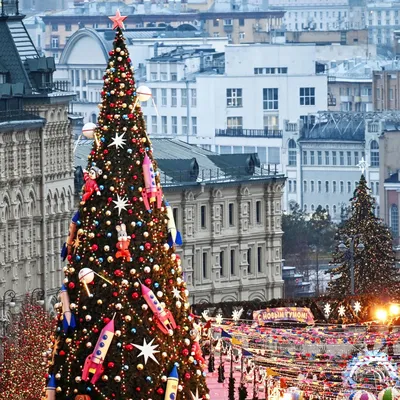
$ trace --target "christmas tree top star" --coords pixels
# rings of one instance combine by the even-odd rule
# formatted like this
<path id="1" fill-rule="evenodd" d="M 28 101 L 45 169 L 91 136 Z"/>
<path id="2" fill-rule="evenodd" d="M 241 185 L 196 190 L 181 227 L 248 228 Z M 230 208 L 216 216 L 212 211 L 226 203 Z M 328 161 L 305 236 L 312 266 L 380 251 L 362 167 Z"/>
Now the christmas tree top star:
<path id="1" fill-rule="evenodd" d="M 116 15 L 113 17 L 109 17 L 110 20 L 113 21 L 113 27 L 112 29 L 114 30 L 118 28 L 125 29 L 125 27 L 124 22 L 126 18 L 127 20 L 127 16 L 122 16 L 119 10 L 119 8 L 116 12 Z"/>

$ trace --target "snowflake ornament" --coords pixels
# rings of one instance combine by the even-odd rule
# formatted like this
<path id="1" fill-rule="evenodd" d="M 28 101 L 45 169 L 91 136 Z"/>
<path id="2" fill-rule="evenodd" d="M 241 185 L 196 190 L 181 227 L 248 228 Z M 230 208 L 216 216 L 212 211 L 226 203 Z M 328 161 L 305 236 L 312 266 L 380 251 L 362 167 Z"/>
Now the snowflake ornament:
<path id="1" fill-rule="evenodd" d="M 344 317 L 345 315 L 346 310 L 344 306 L 342 304 L 338 309 L 338 314 L 340 317 Z"/>
<path id="2" fill-rule="evenodd" d="M 117 201 L 113 200 L 114 201 L 112 202 L 116 204 L 114 208 L 118 209 L 118 214 L 119 216 L 122 210 L 127 210 L 126 208 L 128 205 L 128 199 L 125 197 L 123 198 L 118 195 L 120 194 L 117 194 Z"/>
<path id="3" fill-rule="evenodd" d="M 221 314 L 217 314 L 215 320 L 216 324 L 221 325 L 223 321 L 223 318 Z"/>
<path id="4" fill-rule="evenodd" d="M 354 304 L 353 308 L 355 313 L 358 314 L 361 310 L 361 303 L 358 301 L 357 300 Z"/>
<path id="5" fill-rule="evenodd" d="M 331 305 L 328 303 L 326 303 L 324 307 L 324 314 L 327 316 L 329 316 L 331 312 Z"/>
<path id="6" fill-rule="evenodd" d="M 156 359 L 154 355 L 155 353 L 159 353 L 159 351 L 155 350 L 158 346 L 159 345 L 152 345 L 154 340 L 153 338 L 149 343 L 147 343 L 145 338 L 144 337 L 143 345 L 140 345 L 132 344 L 141 351 L 137 357 L 143 356 L 145 361 L 146 365 L 149 358 L 150 358 L 156 362 L 158 365 L 159 363 L 157 359 Z"/>
<path id="7" fill-rule="evenodd" d="M 172 290 L 173 294 L 173 297 L 179 300 L 182 300 L 181 293 L 180 295 L 180 290 L 175 287 L 174 286 Z"/>
<path id="8" fill-rule="evenodd" d="M 207 322 L 210 318 L 209 317 L 209 310 L 207 310 L 209 309 L 205 310 L 202 312 L 202 316 Z"/>
<path id="9" fill-rule="evenodd" d="M 196 390 L 196 394 L 195 394 L 192 392 L 191 391 L 192 400 L 201 400 L 202 398 L 203 397 L 199 397 L 198 388 L 197 386 Z"/>
<path id="10" fill-rule="evenodd" d="M 123 148 L 126 142 L 126 139 L 124 138 L 125 132 L 120 135 L 119 137 L 118 133 L 117 131 L 114 138 L 112 138 L 112 142 L 107 147 L 114 146 L 118 149 L 119 148 Z"/>
<path id="11" fill-rule="evenodd" d="M 239 309 L 241 310 L 233 310 L 232 314 L 232 318 L 235 322 L 239 321 L 241 316 L 243 312 L 243 308 Z"/>

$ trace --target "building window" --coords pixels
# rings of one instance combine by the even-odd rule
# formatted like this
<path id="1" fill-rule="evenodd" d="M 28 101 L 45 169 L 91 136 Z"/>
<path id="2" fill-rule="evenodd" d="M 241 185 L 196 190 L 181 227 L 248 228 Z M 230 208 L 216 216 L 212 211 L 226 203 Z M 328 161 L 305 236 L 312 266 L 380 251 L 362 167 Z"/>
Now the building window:
<path id="1" fill-rule="evenodd" d="M 151 82 L 152 81 L 157 81 L 158 78 L 157 73 L 152 72 L 150 75 Z M 154 95 L 152 93 L 152 95 L 154 99 Z"/>
<path id="2" fill-rule="evenodd" d="M 72 31 L 72 27 L 71 24 L 65 24 L 65 30 L 68 31 Z"/>
<path id="3" fill-rule="evenodd" d="M 227 99 L 227 107 L 242 107 L 242 89 L 227 89 L 226 93 Z"/>
<path id="4" fill-rule="evenodd" d="M 320 181 L 318 181 L 318 193 L 321 193 L 322 191 L 322 182 Z"/>
<path id="5" fill-rule="evenodd" d="M 243 18 L 239 18 L 239 26 L 244 26 L 245 24 L 245 19 Z"/>
<path id="6" fill-rule="evenodd" d="M 192 126 L 192 135 L 197 135 L 197 117 L 193 117 L 191 118 Z"/>
<path id="7" fill-rule="evenodd" d="M 197 107 L 197 90 L 195 89 L 191 89 L 191 107 Z"/>
<path id="8" fill-rule="evenodd" d="M 354 164 L 357 165 L 358 165 L 359 161 L 359 154 L 356 150 L 356 152 L 354 152 Z"/>
<path id="9" fill-rule="evenodd" d="M 239 32 L 239 39 L 243 40 L 244 38 L 245 40 L 245 32 Z"/>
<path id="10" fill-rule="evenodd" d="M 315 183 L 312 179 L 310 182 L 310 191 L 313 192 L 315 191 Z"/>
<path id="11" fill-rule="evenodd" d="M 256 222 L 257 224 L 261 224 L 261 201 L 256 201 Z M 290 182 L 290 187 L 291 185 L 291 180 Z M 289 191 L 291 191 L 290 189 Z"/>
<path id="12" fill-rule="evenodd" d="M 332 192 L 335 193 L 336 193 L 337 186 L 337 182 L 335 181 L 333 181 L 332 184 Z"/>
<path id="13" fill-rule="evenodd" d="M 167 90 L 166 88 L 162 88 L 161 91 L 161 106 L 167 106 Z"/>
<path id="14" fill-rule="evenodd" d="M 206 206 L 204 205 L 202 205 L 200 209 L 200 216 L 201 228 L 206 228 Z"/>
<path id="15" fill-rule="evenodd" d="M 325 165 L 330 165 L 330 155 L 329 151 L 325 151 Z"/>
<path id="16" fill-rule="evenodd" d="M 158 104 L 157 101 L 157 96 L 158 92 L 157 88 L 153 88 L 152 91 L 152 99 L 153 107 L 156 108 L 156 104 Z"/>
<path id="17" fill-rule="evenodd" d="M 332 154 L 332 165 L 336 165 L 337 163 L 337 155 L 336 151 L 333 151 Z"/>
<path id="18" fill-rule="evenodd" d="M 300 88 L 300 105 L 315 105 L 315 88 L 309 87 L 305 88 Z"/>
<path id="19" fill-rule="evenodd" d="M 307 182 L 305 179 L 303 182 L 303 192 L 307 192 Z"/>
<path id="20" fill-rule="evenodd" d="M 177 81 L 177 73 L 171 73 L 171 81 Z"/>
<path id="21" fill-rule="evenodd" d="M 59 37 L 55 36 L 52 36 L 51 39 L 51 46 L 54 50 L 54 48 L 58 48 L 59 46 Z"/>
<path id="22" fill-rule="evenodd" d="M 241 117 L 228 117 L 227 120 L 227 129 L 242 129 L 243 127 L 243 118 Z"/>
<path id="23" fill-rule="evenodd" d="M 379 182 L 376 182 L 376 195 L 379 195 Z"/>
<path id="24" fill-rule="evenodd" d="M 329 181 L 325 181 L 325 192 L 328 193 L 329 193 Z"/>
<path id="25" fill-rule="evenodd" d="M 351 193 L 351 183 L 349 180 L 347 183 L 347 193 Z"/>
<path id="26" fill-rule="evenodd" d="M 235 263 L 236 265 L 235 258 L 235 251 L 233 248 L 230 252 L 230 272 L 233 277 L 235 274 Z"/>
<path id="27" fill-rule="evenodd" d="M 221 226 L 223 229 L 224 225 L 224 207 L 222 203 L 220 206 L 220 216 Z"/>
<path id="28" fill-rule="evenodd" d="M 260 245 L 257 249 L 257 270 L 260 274 L 261 273 L 263 269 L 262 267 L 263 263 L 262 256 L 262 248 Z"/>
<path id="29" fill-rule="evenodd" d="M 292 192 L 292 180 L 288 180 L 288 186 L 289 184 L 288 189 L 289 190 L 287 191 Z"/>
<path id="30" fill-rule="evenodd" d="M 371 151 L 371 167 L 379 167 L 379 146 L 377 142 L 378 141 L 373 140 L 371 143 L 370 147 Z"/>
<path id="31" fill-rule="evenodd" d="M 177 105 L 177 89 L 171 89 L 171 105 L 172 107 L 176 107 Z"/>
<path id="32" fill-rule="evenodd" d="M 315 163 L 315 158 L 314 151 L 310 151 L 310 165 L 314 165 Z"/>
<path id="33" fill-rule="evenodd" d="M 307 165 L 308 161 L 307 163 L 307 151 L 303 151 L 303 165 Z"/>
<path id="34" fill-rule="evenodd" d="M 397 238 L 399 235 L 399 218 L 398 207 L 396 204 L 392 204 L 390 208 L 390 225 L 393 235 L 394 238 Z"/>
<path id="35" fill-rule="evenodd" d="M 157 120 L 157 116 L 152 116 L 152 132 L 153 134 L 157 134 L 158 126 Z"/>
<path id="36" fill-rule="evenodd" d="M 339 159 L 340 165 L 342 165 L 343 167 L 344 163 L 344 153 L 345 152 L 341 151 L 339 153 Z"/>
<path id="37" fill-rule="evenodd" d="M 224 251 L 221 251 L 219 256 L 220 260 L 220 274 L 221 276 L 225 276 L 225 266 Z"/>
<path id="38" fill-rule="evenodd" d="M 229 217 L 228 216 L 229 220 L 229 225 L 232 226 L 234 225 L 234 205 L 233 203 L 229 203 L 228 209 Z"/>
<path id="39" fill-rule="evenodd" d="M 52 24 L 52 31 L 54 32 L 58 31 L 58 24 Z"/>
<path id="40" fill-rule="evenodd" d="M 348 151 L 347 154 L 347 165 L 352 165 L 352 162 L 351 151 Z"/>
<path id="41" fill-rule="evenodd" d="M 168 133 L 168 129 L 167 116 L 161 116 L 162 128 L 162 132 L 163 134 L 167 134 Z"/>
<path id="42" fill-rule="evenodd" d="M 218 27 L 219 25 L 219 19 L 214 19 L 213 21 L 213 25 L 214 27 Z"/>
<path id="43" fill-rule="evenodd" d="M 263 89 L 263 109 L 266 110 L 278 110 L 278 88 L 271 88 L 267 89 Z"/>
<path id="44" fill-rule="evenodd" d="M 256 75 L 263 74 L 264 68 L 254 68 L 254 74 Z"/>
<path id="45" fill-rule="evenodd" d="M 171 118 L 172 130 L 172 134 L 176 135 L 178 133 L 177 122 L 177 118 L 176 116 L 172 116 Z"/>
<path id="46" fill-rule="evenodd" d="M 160 75 L 161 81 L 168 81 L 168 73 L 166 72 L 161 72 Z"/>
<path id="47" fill-rule="evenodd" d="M 179 208 L 175 207 L 173 209 L 173 215 L 176 227 L 178 229 L 179 220 L 178 219 L 178 209 Z"/>
<path id="48" fill-rule="evenodd" d="M 322 151 L 318 151 L 317 154 L 317 161 L 318 165 L 322 165 Z"/>
<path id="49" fill-rule="evenodd" d="M 207 254 L 208 253 L 204 252 L 202 254 L 202 266 L 203 278 L 207 279 L 208 277 L 207 260 Z"/>
<path id="50" fill-rule="evenodd" d="M 182 107 L 186 107 L 187 105 L 187 89 L 181 89 L 181 105 Z"/>
<path id="51" fill-rule="evenodd" d="M 290 139 L 288 145 L 289 150 L 288 153 L 288 165 L 291 166 L 296 166 L 297 164 L 297 157 L 296 144 L 294 140 L 292 139 Z"/>
<path id="52" fill-rule="evenodd" d="M 250 247 L 247 251 L 247 255 L 248 269 L 248 273 L 251 274 L 252 272 L 252 250 Z"/>
<path id="53" fill-rule="evenodd" d="M 293 180 L 293 192 L 296 193 L 297 191 L 297 181 L 295 180 Z"/>
<path id="54" fill-rule="evenodd" d="M 340 181 L 340 193 L 344 193 L 344 182 L 342 181 Z"/>
<path id="55" fill-rule="evenodd" d="M 185 117 L 181 117 L 182 131 L 183 136 L 188 134 L 188 121 L 186 115 Z"/>

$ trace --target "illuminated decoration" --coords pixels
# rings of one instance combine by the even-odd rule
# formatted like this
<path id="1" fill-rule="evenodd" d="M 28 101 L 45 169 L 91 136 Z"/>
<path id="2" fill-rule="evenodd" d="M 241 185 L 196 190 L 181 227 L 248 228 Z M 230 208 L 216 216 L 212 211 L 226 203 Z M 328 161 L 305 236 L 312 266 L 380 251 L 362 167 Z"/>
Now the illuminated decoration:
<path id="1" fill-rule="evenodd" d="M 113 200 L 113 203 L 115 203 L 115 208 L 118 209 L 118 215 L 120 215 L 121 211 L 124 210 L 126 211 L 127 210 L 126 206 L 127 207 L 129 203 L 128 199 L 120 197 L 118 193 L 117 196 L 117 201 Z"/>
<path id="2" fill-rule="evenodd" d="M 232 313 L 232 317 L 233 321 L 237 322 L 238 321 L 239 321 L 241 316 L 243 312 L 243 308 L 239 309 L 241 310 L 234 310 Z"/>
<path id="3" fill-rule="evenodd" d="M 340 306 L 339 306 L 338 310 L 338 314 L 340 317 L 344 317 L 346 312 L 346 310 L 344 306 L 342 305 Z"/>
<path id="4" fill-rule="evenodd" d="M 198 388 L 196 388 L 196 393 L 195 395 L 192 391 L 191 393 L 192 397 L 192 400 L 201 400 L 201 397 L 199 397 Z M 386 400 L 385 398 L 384 400 Z"/>
<path id="5" fill-rule="evenodd" d="M 365 172 L 368 166 L 367 161 L 366 163 L 366 159 L 365 161 L 363 156 L 357 165 L 358 166 L 360 170 L 362 175 L 364 175 Z"/>
<path id="6" fill-rule="evenodd" d="M 148 343 L 146 343 L 146 339 L 144 337 L 143 345 L 141 345 L 133 344 L 133 346 L 137 348 L 141 351 L 138 356 L 138 357 L 143 356 L 145 361 L 146 365 L 149 358 L 150 358 L 158 364 L 159 364 L 158 360 L 156 359 L 154 355 L 155 353 L 159 353 L 159 351 L 155 350 L 158 346 L 159 345 L 153 345 L 154 339 L 153 339 Z"/>
<path id="7" fill-rule="evenodd" d="M 354 357 L 348 365 L 343 375 L 345 384 L 354 389 L 360 383 L 356 377 L 360 375 L 362 378 L 367 373 L 374 375 L 374 379 L 381 384 L 387 384 L 391 381 L 399 385 L 399 381 L 397 373 L 397 366 L 389 361 L 388 355 L 385 353 L 377 351 L 366 351 L 365 353 Z"/>
<path id="8" fill-rule="evenodd" d="M 327 302 L 324 306 L 324 314 L 328 317 L 330 315 L 331 311 L 331 305 L 328 303 Z"/>
<path id="9" fill-rule="evenodd" d="M 357 300 L 354 304 L 354 307 L 353 308 L 355 313 L 358 314 L 361 310 L 361 303 L 358 301 Z"/>
<path id="10" fill-rule="evenodd" d="M 118 28 L 123 29 L 125 29 L 124 21 L 127 19 L 127 16 L 122 16 L 119 9 L 116 11 L 116 15 L 113 17 L 109 17 L 109 19 L 113 22 L 113 26 L 112 29 L 114 30 Z"/>
<path id="11" fill-rule="evenodd" d="M 261 327 L 264 323 L 280 321 L 293 321 L 305 323 L 310 324 L 310 325 L 314 323 L 314 318 L 312 313 L 310 309 L 306 308 L 292 307 L 281 307 L 277 308 L 268 308 L 264 310 L 258 310 L 253 312 L 253 318 Z"/>
<path id="12" fill-rule="evenodd" d="M 63 282 L 70 305 L 61 312 L 61 304 L 57 305 L 58 324 L 54 334 L 56 346 L 47 353 L 48 375 L 55 376 L 56 398 L 72 400 L 76 398 L 95 400 L 164 399 L 167 391 L 167 380 L 172 370 L 176 369 L 175 400 L 191 400 L 193 390 L 197 389 L 201 400 L 210 400 L 204 369 L 191 333 L 194 329 L 187 289 L 180 258 L 169 244 L 166 204 L 163 199 L 160 178 L 140 104 L 134 107 L 137 97 L 134 70 L 122 31 L 124 18 L 119 12 L 112 19 L 116 32 L 103 78 L 104 82 L 93 144 L 88 157 L 88 178 L 85 185 L 85 197 L 80 204 L 76 230 L 79 241 L 65 258 Z M 70 321 L 63 329 L 63 319 L 68 317 L 68 312 L 75 318 L 76 327 L 72 331 Z M 45 397 L 45 371 L 42 376 L 42 397 Z M 149 209 L 145 208 L 145 199 L 149 204 Z M 147 165 L 146 174 L 142 164 Z M 151 178 L 150 187 L 146 179 Z"/>
<path id="13" fill-rule="evenodd" d="M 388 388 L 387 388 L 379 392 L 378 396 L 378 400 L 394 400 L 400 398 L 400 392 L 399 390 L 392 387 Z"/>
<path id="14" fill-rule="evenodd" d="M 223 318 L 221 314 L 217 314 L 215 320 L 216 324 L 221 325 L 223 321 Z"/>
<path id="15" fill-rule="evenodd" d="M 115 146 L 118 150 L 118 148 L 122 148 L 124 147 L 126 143 L 126 139 L 124 139 L 125 132 L 120 135 L 116 131 L 115 136 L 112 140 L 112 141 L 108 146 L 108 147 Z"/>
<path id="16" fill-rule="evenodd" d="M 204 310 L 202 313 L 202 317 L 207 321 L 210 319 L 209 314 L 209 310 Z"/>

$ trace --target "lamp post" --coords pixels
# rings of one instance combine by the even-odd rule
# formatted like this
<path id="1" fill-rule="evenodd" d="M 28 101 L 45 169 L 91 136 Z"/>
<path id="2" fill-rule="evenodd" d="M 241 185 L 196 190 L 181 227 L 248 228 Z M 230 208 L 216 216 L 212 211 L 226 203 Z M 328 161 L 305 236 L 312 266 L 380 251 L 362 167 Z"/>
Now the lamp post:
<path id="1" fill-rule="evenodd" d="M 43 289 L 39 288 L 37 288 L 33 290 L 31 294 L 30 301 L 31 305 L 33 305 L 35 303 L 41 306 L 45 305 L 44 304 L 44 297 L 45 293 Z"/>
<path id="2" fill-rule="evenodd" d="M 15 306 L 15 302 L 16 294 L 11 288 L 4 293 L 2 300 L 2 312 L 3 332 L 3 337 L 7 336 L 6 335 L 6 313 L 5 315 L 6 298 L 9 297 L 10 299 L 10 304 L 9 302 L 10 307 L 14 307 Z"/>
<path id="3" fill-rule="evenodd" d="M 340 251 L 344 253 L 349 252 L 350 258 L 350 274 L 351 296 L 354 296 L 355 292 L 355 287 L 354 266 L 354 247 L 355 239 L 361 236 L 361 234 L 358 234 L 350 236 L 346 236 L 346 238 L 351 240 L 348 247 L 343 241 L 339 244 L 338 248 L 339 250 Z M 356 247 L 357 250 L 362 251 L 363 251 L 365 247 L 363 243 L 359 242 Z"/>

